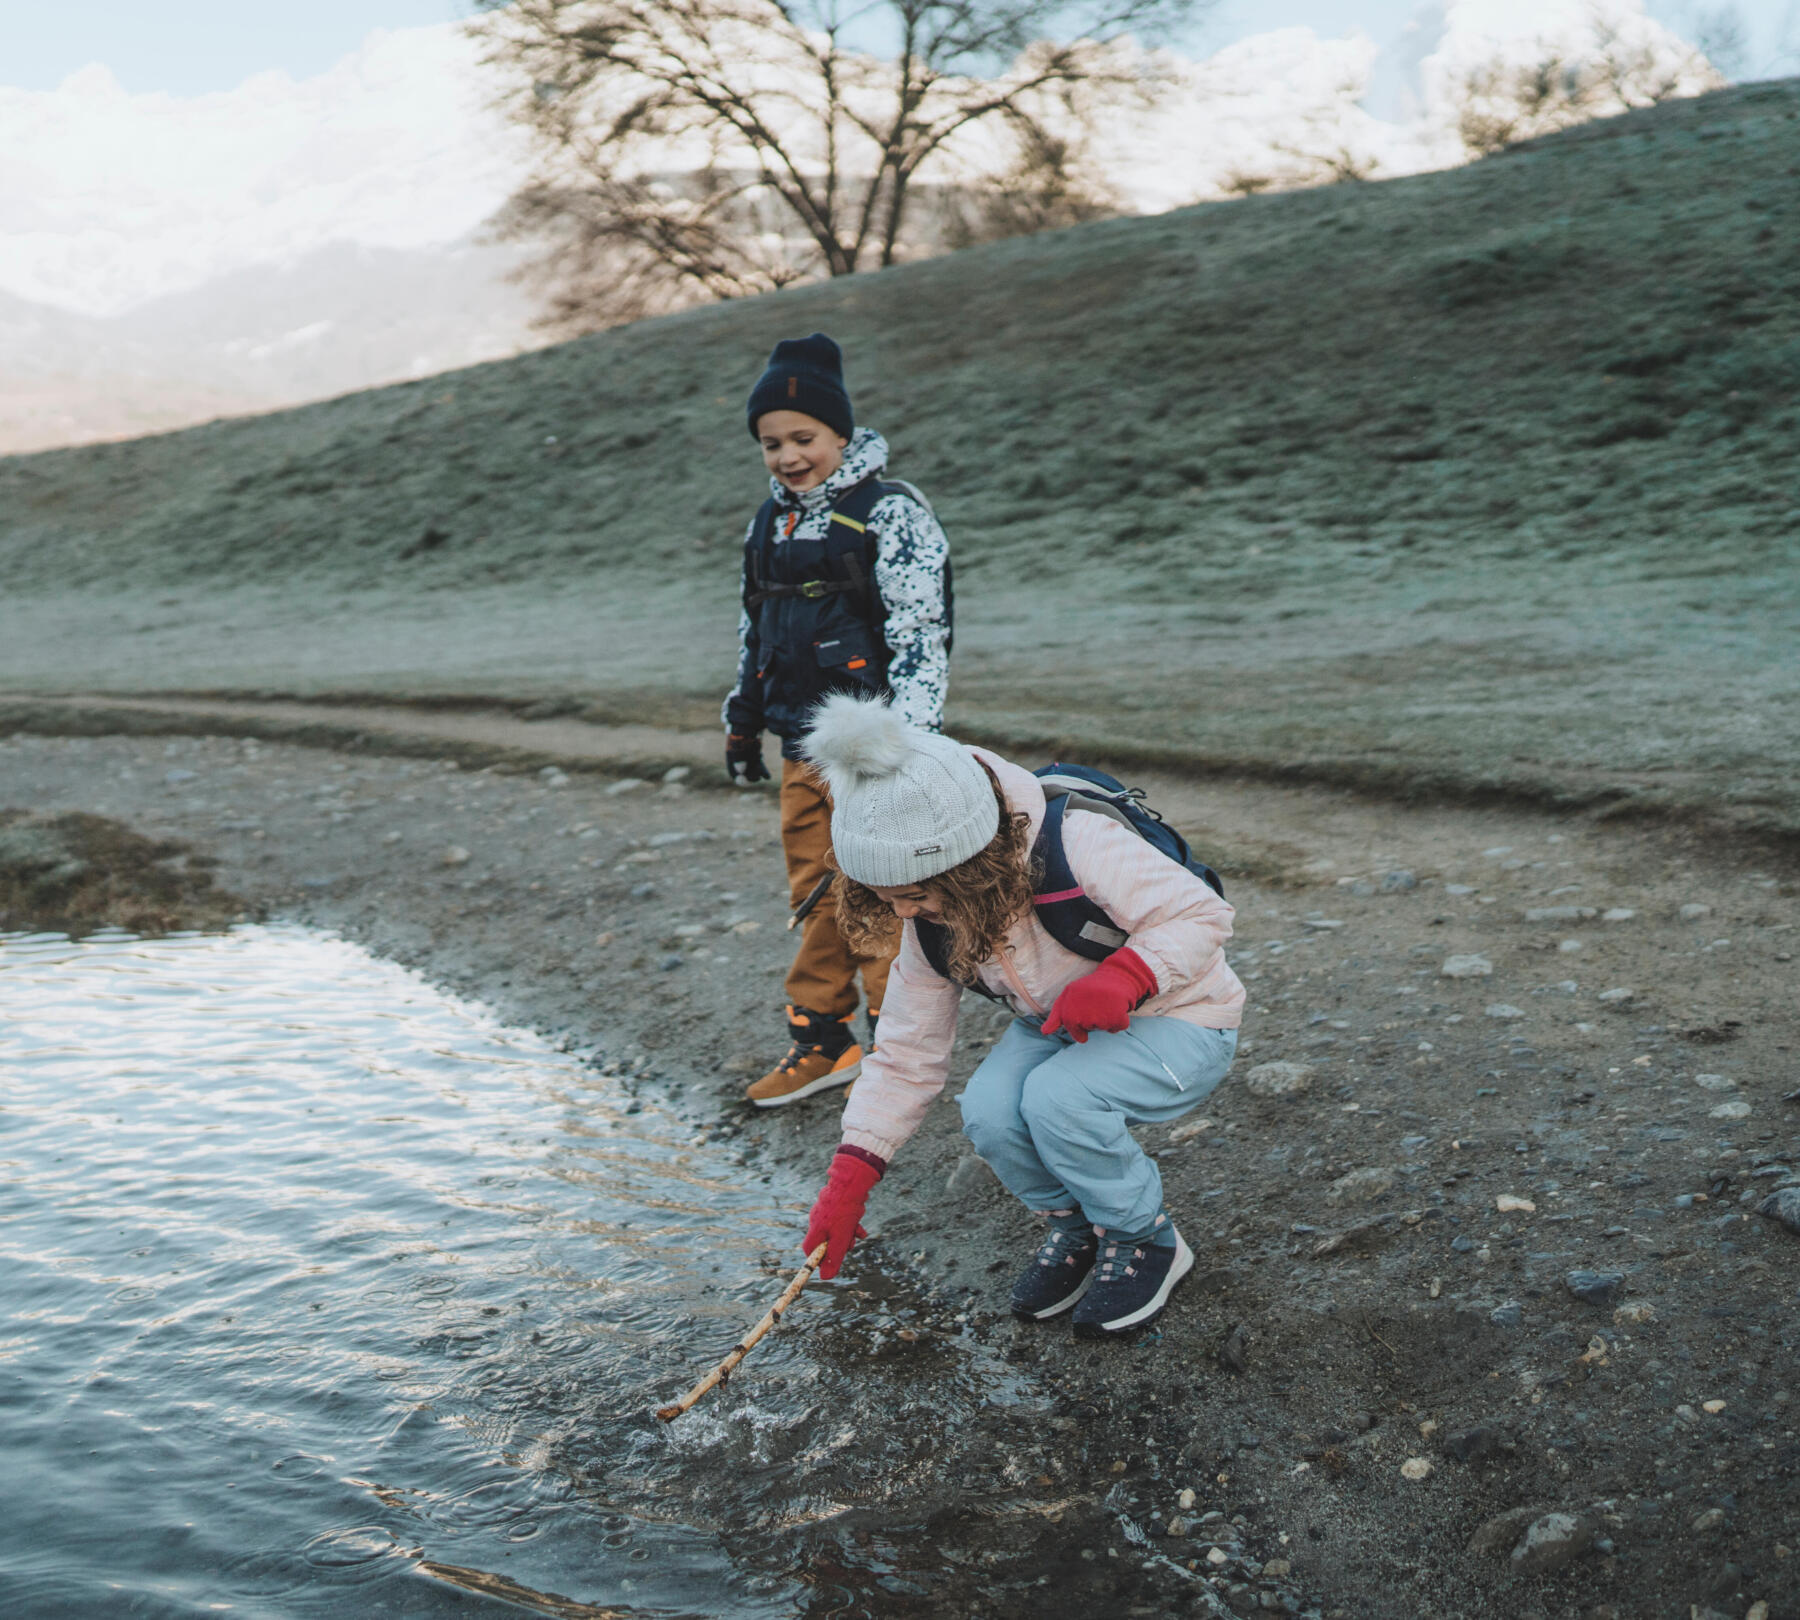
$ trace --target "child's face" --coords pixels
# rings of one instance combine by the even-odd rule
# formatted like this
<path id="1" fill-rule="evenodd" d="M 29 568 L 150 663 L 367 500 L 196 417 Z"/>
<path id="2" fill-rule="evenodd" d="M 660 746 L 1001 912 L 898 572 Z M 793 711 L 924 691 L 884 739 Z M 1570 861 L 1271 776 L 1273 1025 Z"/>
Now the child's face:
<path id="1" fill-rule="evenodd" d="M 901 920 L 921 917 L 930 922 L 941 922 L 942 918 L 936 898 L 920 884 L 897 887 L 871 886 L 873 893 L 889 905 Z"/>
<path id="2" fill-rule="evenodd" d="M 817 419 L 795 411 L 764 412 L 756 424 L 766 467 L 785 487 L 796 494 L 818 486 L 841 466 L 847 441 Z"/>

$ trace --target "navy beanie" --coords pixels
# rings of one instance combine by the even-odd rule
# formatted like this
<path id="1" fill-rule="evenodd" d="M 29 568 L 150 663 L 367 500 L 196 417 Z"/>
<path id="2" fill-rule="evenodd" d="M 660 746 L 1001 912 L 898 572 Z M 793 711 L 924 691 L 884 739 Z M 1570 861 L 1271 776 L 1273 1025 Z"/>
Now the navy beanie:
<path id="1" fill-rule="evenodd" d="M 760 437 L 756 428 L 760 416 L 771 411 L 792 410 L 815 418 L 848 440 L 855 432 L 852 405 L 843 381 L 841 352 L 836 342 L 821 332 L 804 338 L 783 340 L 775 346 L 767 367 L 750 394 L 748 405 L 748 425 L 752 438 Z"/>

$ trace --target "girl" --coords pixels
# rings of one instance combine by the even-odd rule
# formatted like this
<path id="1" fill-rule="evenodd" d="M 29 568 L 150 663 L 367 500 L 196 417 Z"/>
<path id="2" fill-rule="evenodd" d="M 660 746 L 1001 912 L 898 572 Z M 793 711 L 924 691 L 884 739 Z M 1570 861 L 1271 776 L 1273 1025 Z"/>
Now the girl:
<path id="1" fill-rule="evenodd" d="M 868 1057 L 844 1113 L 842 1141 L 809 1221 L 805 1250 L 828 1244 L 820 1276 L 833 1277 L 857 1237 L 868 1194 L 945 1083 L 962 987 L 978 985 L 1007 1002 L 1017 1016 L 960 1096 L 965 1135 L 1011 1193 L 1046 1220 L 1045 1238 L 1012 1287 L 1013 1313 L 1039 1321 L 1073 1309 L 1076 1334 L 1104 1338 L 1152 1321 L 1194 1260 L 1163 1205 L 1159 1171 L 1128 1132 L 1132 1124 L 1173 1121 L 1218 1087 L 1234 1057 L 1245 991 L 1222 956 L 1234 911 L 1200 879 L 1113 819 L 1072 809 L 1064 821 L 1064 848 L 1078 885 L 1111 917 L 1127 942 L 1098 966 L 1060 946 L 1034 917 L 1034 846 L 1047 804 L 1039 779 L 997 755 L 920 729 L 876 699 L 828 697 L 807 737 L 807 755 L 830 789 L 840 927 L 859 950 L 903 934 L 888 985 L 879 1050 Z M 923 924 L 948 975 L 933 970 L 920 938 Z"/>

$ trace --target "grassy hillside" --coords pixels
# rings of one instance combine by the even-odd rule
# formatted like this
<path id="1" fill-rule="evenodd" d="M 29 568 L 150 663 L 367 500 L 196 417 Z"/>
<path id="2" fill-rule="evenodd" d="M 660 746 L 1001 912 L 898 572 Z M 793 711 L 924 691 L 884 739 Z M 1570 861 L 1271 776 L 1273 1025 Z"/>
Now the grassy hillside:
<path id="1" fill-rule="evenodd" d="M 0 461 L 0 685 L 479 691 L 700 714 L 730 670 L 730 591 L 741 526 L 761 487 L 740 401 L 774 338 L 823 327 L 846 344 L 859 417 L 890 435 L 897 469 L 932 493 L 956 546 L 961 597 L 957 721 L 989 734 L 1359 779 L 1734 807 L 1737 818 L 1800 827 L 1793 768 L 1800 727 L 1796 534 L 1800 529 L 1800 82 L 1728 91 L 1583 128 L 1448 174 L 1260 198 L 1093 226 L 624 329 L 510 361 L 284 413 L 147 440 Z"/>

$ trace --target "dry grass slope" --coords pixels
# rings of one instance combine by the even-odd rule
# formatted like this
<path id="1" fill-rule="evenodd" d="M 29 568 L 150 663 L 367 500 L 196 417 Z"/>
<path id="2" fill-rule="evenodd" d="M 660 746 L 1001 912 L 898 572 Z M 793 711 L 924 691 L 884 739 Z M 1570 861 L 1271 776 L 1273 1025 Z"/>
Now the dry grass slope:
<path id="1" fill-rule="evenodd" d="M 1260 198 L 1093 226 L 633 327 L 459 374 L 171 436 L 0 461 L 0 574 L 26 637 L 41 605 L 163 590 L 199 625 L 209 596 L 269 589 L 368 627 L 324 674 L 287 655 L 298 629 L 264 636 L 257 665 L 220 663 L 211 685 L 574 695 L 612 714 L 647 705 L 703 716 L 728 670 L 730 576 L 759 475 L 739 415 L 743 389 L 773 338 L 822 326 L 847 344 L 860 417 L 889 434 L 899 468 L 929 488 L 956 542 L 963 611 L 956 723 L 994 737 L 1432 792 L 1519 793 L 1683 811 L 1779 833 L 1800 827 L 1796 540 L 1800 525 L 1800 81 L 1739 88 L 1580 129 L 1444 175 Z M 383 626 L 428 599 L 439 624 L 429 656 L 394 652 Z M 574 590 L 600 640 L 554 652 L 554 603 Z M 458 602 L 489 636 L 479 669 L 458 664 Z M 149 657 L 111 685 L 191 685 Z M 80 662 L 42 654 L 35 683 L 83 684 Z M 689 617 L 686 635 L 631 636 L 674 603 Z M 533 627 L 497 653 L 491 639 L 513 609 Z M 33 685 L 16 653 L 0 683 Z"/>

